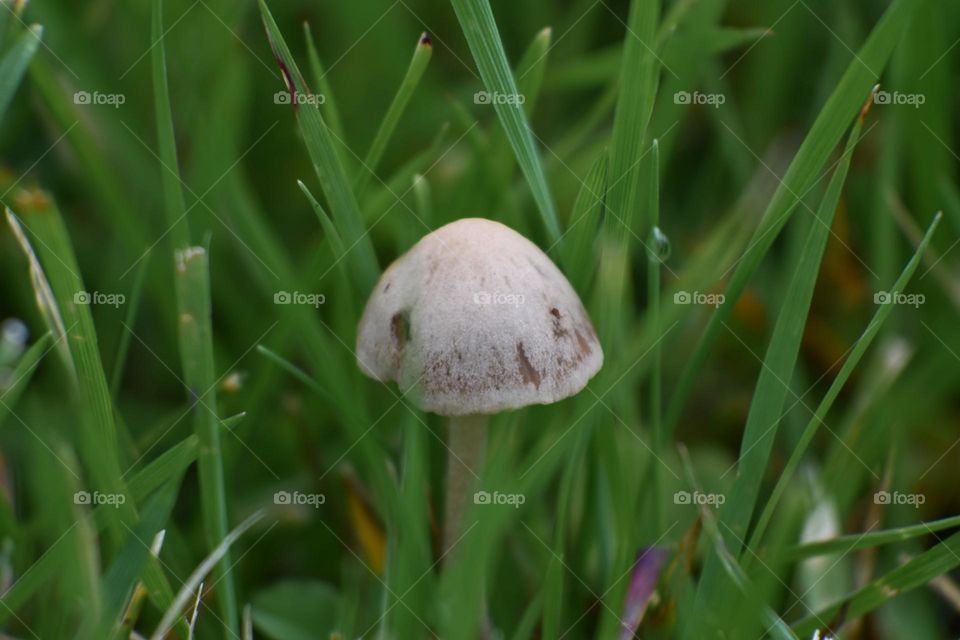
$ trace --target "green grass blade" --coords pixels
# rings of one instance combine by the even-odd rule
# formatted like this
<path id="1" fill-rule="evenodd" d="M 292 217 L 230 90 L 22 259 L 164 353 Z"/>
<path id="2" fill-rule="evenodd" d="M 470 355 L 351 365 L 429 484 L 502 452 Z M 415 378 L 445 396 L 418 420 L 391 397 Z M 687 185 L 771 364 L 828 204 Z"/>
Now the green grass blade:
<path id="1" fill-rule="evenodd" d="M 524 110 L 518 99 L 519 91 L 509 65 L 490 5 L 488 0 L 451 0 L 453 6 L 484 83 L 484 89 L 489 96 L 530 188 L 546 230 L 549 243 L 558 243 L 561 235 L 555 207 L 535 141 Z"/>
<path id="2" fill-rule="evenodd" d="M 656 96 L 660 63 L 654 48 L 660 8 L 660 0 L 631 0 L 619 78 L 620 91 L 614 117 L 610 166 L 610 213 L 617 221 L 615 236 L 623 243 L 634 232 L 633 215 L 640 205 L 640 159 Z M 639 229 L 646 229 L 646 222 L 642 221 Z"/>
<path id="3" fill-rule="evenodd" d="M 852 534 L 815 542 L 789 547 L 776 554 L 777 558 L 787 561 L 795 561 L 813 557 L 838 553 L 846 553 L 893 543 L 902 542 L 933 534 L 960 526 L 960 515 L 933 521 L 886 530 Z"/>
<path id="4" fill-rule="evenodd" d="M 2 121 L 27 68 L 41 41 L 43 29 L 40 25 L 34 25 L 24 32 L 14 46 L 0 60 L 0 121 Z M 7 6 L 1 6 L 0 11 L 6 12 L 11 11 Z"/>
<path id="5" fill-rule="evenodd" d="M 144 501 L 149 495 L 182 474 L 196 458 L 198 443 L 196 435 L 191 435 L 183 441 L 172 447 L 131 477 L 128 486 L 133 499 L 137 503 Z M 0 597 L 0 624 L 4 624 L 9 616 L 16 611 L 46 583 L 62 564 L 61 549 L 68 549 L 71 545 L 64 540 L 64 544 L 59 544 L 47 550 L 34 564 L 27 568 L 11 587 Z M 99 528 L 109 523 L 108 512 L 114 510 L 113 505 L 105 504 L 97 506 L 93 513 L 93 519 Z M 155 603 L 164 609 L 172 603 L 172 591 L 168 598 L 151 596 Z M 63 537 L 77 535 L 72 531 L 68 531 Z M 155 583 L 151 583 L 152 588 L 156 589 Z M 186 628 L 182 623 L 178 627 Z"/>
<path id="6" fill-rule="evenodd" d="M 134 327 L 139 309 L 145 278 L 150 260 L 148 254 L 138 266 L 127 305 L 124 321 L 124 327 Z M 110 385 L 111 397 L 116 400 L 120 385 L 123 377 L 129 346 L 133 336 L 132 331 L 121 331 L 110 379 Z"/>
<path id="7" fill-rule="evenodd" d="M 665 438 L 662 430 L 661 409 L 662 377 L 661 321 L 660 316 L 661 262 L 666 259 L 669 245 L 659 226 L 659 165 L 660 161 L 658 140 L 654 139 L 651 156 L 650 184 L 647 191 L 649 200 L 647 210 L 650 217 L 650 231 L 647 247 L 647 321 L 652 327 L 657 340 L 651 354 L 653 361 L 650 378 L 649 417 L 653 456 L 658 460 L 663 458 L 665 451 Z M 650 464 L 653 470 L 652 501 L 656 536 L 665 530 L 665 522 L 662 501 L 662 488 L 665 484 L 663 464 Z"/>
<path id="8" fill-rule="evenodd" d="M 385 150 L 406 108 L 424 73 L 432 55 L 433 47 L 428 35 L 424 32 L 419 39 L 407 71 L 382 121 L 360 168 L 354 186 L 354 192 L 360 197 L 381 161 Z"/>
<path id="9" fill-rule="evenodd" d="M 183 440 L 169 448 L 131 476 L 128 485 L 135 500 L 139 502 L 188 468 L 196 459 L 199 448 L 199 439 L 194 433 Z"/>
<path id="10" fill-rule="evenodd" d="M 48 329 L 55 340 L 55 345 L 66 368 L 71 374 L 75 371 L 70 346 L 66 338 L 66 329 L 51 287 L 43 268 L 19 220 L 8 207 L 4 212 L 9 226 L 28 260 L 31 282 L 37 307 Z"/>
<path id="11" fill-rule="evenodd" d="M 833 404 L 863 356 L 878 334 L 885 321 L 893 311 L 894 305 L 884 304 L 879 306 L 874 316 L 846 359 L 844 363 L 792 451 L 789 460 L 782 471 L 751 536 L 751 541 L 747 548 L 757 548 L 781 498 L 812 440 Z M 937 214 L 913 256 L 889 291 L 894 292 L 903 292 L 918 267 L 940 221 L 941 215 Z"/>
<path id="12" fill-rule="evenodd" d="M 217 383 L 214 363 L 209 265 L 206 249 L 189 246 L 189 227 L 179 169 L 166 69 L 166 57 L 163 29 L 162 2 L 154 2 L 152 15 L 153 67 L 156 117 L 167 218 L 173 245 L 174 278 L 177 303 L 178 335 L 183 378 L 194 419 L 194 429 L 199 441 L 198 463 L 201 505 L 207 548 L 213 550 L 228 533 L 229 523 L 215 388 Z M 239 631 L 239 608 L 229 552 L 225 550 L 221 564 L 217 567 L 219 608 L 226 636 L 235 636 Z"/>
<path id="13" fill-rule="evenodd" d="M 583 297 L 587 294 L 598 265 L 597 243 L 601 216 L 605 206 L 608 163 L 605 150 L 595 161 L 582 185 L 573 207 L 573 211 L 566 233 L 566 240 L 563 246 L 567 274 L 578 293 Z"/>
<path id="14" fill-rule="evenodd" d="M 544 578 L 542 596 L 543 618 L 543 637 L 558 637 L 563 605 L 564 586 L 566 567 L 563 559 L 566 555 L 566 546 L 567 540 L 566 531 L 576 478 L 582 470 L 592 431 L 585 426 L 577 435 L 577 441 L 565 465 L 557 501 L 558 506 L 556 521 L 556 527 L 551 558 Z"/>
<path id="15" fill-rule="evenodd" d="M 322 108 L 325 118 L 333 134 L 339 139 L 345 141 L 346 136 L 341 117 L 328 75 L 324 68 L 315 43 L 309 23 L 304 21 L 304 31 L 311 73 L 315 86 L 318 86 L 324 98 Z"/>
<path id="16" fill-rule="evenodd" d="M 153 4 L 152 21 L 152 69 L 153 73 L 155 117 L 159 150 L 161 180 L 163 185 L 165 207 L 173 251 L 185 250 L 190 244 L 189 225 L 186 216 L 186 208 L 180 176 L 175 137 L 173 118 L 170 102 L 163 28 L 163 0 L 158 0 Z"/>
<path id="17" fill-rule="evenodd" d="M 434 215 L 433 208 L 433 198 L 429 181 L 422 175 L 418 173 L 413 176 L 412 181 L 412 187 L 416 205 L 416 209 L 421 220 L 431 229 Z"/>
<path id="18" fill-rule="evenodd" d="M 341 262 L 345 256 L 346 252 L 343 242 L 332 221 L 317 199 L 313 195 L 308 188 L 302 181 L 298 181 L 297 184 L 308 199 L 319 220 L 334 253 L 334 262 Z"/>
<path id="19" fill-rule="evenodd" d="M 936 577 L 946 574 L 960 564 L 960 533 L 955 533 L 944 541 L 873 581 L 846 599 L 814 614 L 794 625 L 795 632 L 802 637 L 811 635 L 824 620 L 831 620 L 843 610 L 847 619 L 855 620 L 882 606 L 894 598 L 918 587 L 924 586 Z"/>
<path id="20" fill-rule="evenodd" d="M 244 521 L 229 533 L 211 552 L 186 580 L 177 594 L 172 606 L 168 608 L 150 640 L 162 640 L 170 630 L 176 619 L 180 617 L 182 612 L 189 601 L 193 598 L 199 585 L 228 552 L 230 548 L 245 532 L 262 519 L 263 513 L 258 511 Z"/>
<path id="21" fill-rule="evenodd" d="M 214 366 L 209 274 L 209 267 L 206 250 L 196 246 L 176 254 L 176 288 L 178 300 L 180 353 L 185 383 L 193 408 L 195 432 L 199 441 L 198 465 L 201 499 L 208 549 L 214 549 L 227 534 L 229 528 L 227 502 L 220 437 L 221 426 L 217 411 L 216 391 L 217 379 Z M 225 549 L 217 569 L 218 597 L 227 635 L 239 632 L 239 610 L 229 550 Z"/>
<path id="22" fill-rule="evenodd" d="M 332 401 L 331 396 L 319 383 L 300 368 L 276 352 L 263 345 L 257 345 L 257 351 L 276 364 L 282 369 L 290 374 L 309 388 L 325 399 Z"/>
<path id="23" fill-rule="evenodd" d="M 551 47 L 552 29 L 548 27 L 538 32 L 515 67 L 515 75 L 519 94 L 524 96 L 523 108 L 528 118 L 532 117 L 541 89 Z M 490 132 L 489 149 L 491 165 L 498 170 L 498 178 L 507 181 L 514 166 L 514 161 L 509 141 L 502 128 Z"/>
<path id="24" fill-rule="evenodd" d="M 720 516 L 726 546 L 735 557 L 740 557 L 747 531 L 759 493 L 791 382 L 818 274 L 854 146 L 858 140 L 864 119 L 858 117 L 851 132 L 841 165 L 836 171 L 807 234 L 804 247 L 781 306 L 753 395 L 742 440 L 736 478 Z M 708 557 L 700 592 L 710 611 L 716 612 L 725 609 L 719 604 L 722 597 L 718 584 L 722 563 L 714 553 Z"/>
<path id="25" fill-rule="evenodd" d="M 47 332 L 36 341 L 21 357 L 7 379 L 3 380 L 0 386 L 0 425 L 16 405 L 20 397 L 30 381 L 40 360 L 44 357 L 50 348 L 53 333 Z"/>
<path id="26" fill-rule="evenodd" d="M 759 592 L 756 585 L 752 582 L 744 569 L 728 549 L 720 532 L 717 520 L 707 505 L 700 505 L 699 509 L 701 521 L 710 541 L 712 548 L 730 579 L 746 599 L 752 615 L 760 614 L 767 625 L 767 635 L 783 640 L 799 640 L 783 621 L 770 609 Z M 689 487 L 695 490 L 699 489 L 692 462 L 686 448 L 680 445 L 681 459 Z"/>
<path id="27" fill-rule="evenodd" d="M 316 104 L 299 104 L 302 96 L 311 96 L 310 91 L 277 25 L 264 0 L 259 0 L 262 17 L 270 44 L 284 77 L 307 148 L 342 238 L 351 249 L 347 257 L 359 286 L 363 292 L 371 290 L 379 276 L 379 268 L 370 238 L 363 225 L 359 208 L 355 199 L 344 168 L 336 151 L 337 145 Z"/>
<path id="28" fill-rule="evenodd" d="M 143 507 L 140 520 L 132 532 L 126 543 L 112 563 L 110 568 L 103 578 L 104 612 L 100 628 L 93 638 L 110 638 L 110 631 L 119 624 L 126 604 L 139 580 L 139 576 L 150 555 L 150 545 L 161 529 L 165 527 L 175 504 L 180 484 L 180 476 L 172 479 L 149 501 Z"/>
<path id="29" fill-rule="evenodd" d="M 851 121 L 863 106 L 863 98 L 878 79 L 875 74 L 882 72 L 893 49 L 899 40 L 916 6 L 913 2 L 895 0 L 888 8 L 858 53 L 850 63 L 836 88 L 820 112 L 768 205 L 747 251 L 738 265 L 726 289 L 724 303 L 712 316 L 672 395 L 665 418 L 666 429 L 671 432 L 692 389 L 696 377 L 733 307 L 800 200 L 816 183 L 820 172 Z"/>
<path id="30" fill-rule="evenodd" d="M 47 311 L 54 317 L 60 317 L 65 328 L 65 342 L 69 350 L 69 374 L 77 405 L 80 410 L 80 452 L 94 489 L 104 493 L 129 495 L 121 476 L 118 437 L 109 390 L 100 357 L 90 306 L 78 302 L 86 290 L 80 278 L 78 265 L 59 211 L 49 197 L 39 191 L 21 194 L 17 199 L 20 221 L 36 240 L 24 246 L 29 255 L 35 251 L 38 268 L 42 264 L 53 300 L 53 307 Z M 115 513 L 110 533 L 112 541 L 118 545 L 127 534 L 121 523 L 135 520 L 135 509 L 128 499 Z M 15 220 L 8 212 L 8 220 Z"/>

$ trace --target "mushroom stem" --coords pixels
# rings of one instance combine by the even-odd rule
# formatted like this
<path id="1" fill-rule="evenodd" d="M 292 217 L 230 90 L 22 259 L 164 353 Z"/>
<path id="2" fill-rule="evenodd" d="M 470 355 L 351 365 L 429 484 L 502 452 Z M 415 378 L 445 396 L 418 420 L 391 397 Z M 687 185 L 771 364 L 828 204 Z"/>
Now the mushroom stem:
<path id="1" fill-rule="evenodd" d="M 468 508 L 474 482 L 478 479 L 484 462 L 488 416 L 475 414 L 462 416 L 450 416 L 449 422 L 448 459 L 445 524 L 444 529 L 444 553 L 449 554 L 459 538 L 463 524 L 463 518 Z"/>

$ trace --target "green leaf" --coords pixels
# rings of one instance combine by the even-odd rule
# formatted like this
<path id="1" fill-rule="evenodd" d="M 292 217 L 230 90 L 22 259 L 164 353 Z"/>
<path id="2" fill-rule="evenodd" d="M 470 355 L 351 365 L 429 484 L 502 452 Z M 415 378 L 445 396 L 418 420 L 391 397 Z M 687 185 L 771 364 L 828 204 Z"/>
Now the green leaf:
<path id="1" fill-rule="evenodd" d="M 326 637 L 335 631 L 340 607 L 340 595 L 326 583 L 314 580 L 287 580 L 270 586 L 254 595 L 252 601 L 252 619 L 255 626 L 259 631 L 272 640 L 312 640 L 316 638 Z"/>
<path id="2" fill-rule="evenodd" d="M 488 0 L 451 0 L 453 6 L 473 56 L 476 62 L 487 93 L 516 156 L 522 171 L 530 187 L 551 244 L 558 242 L 561 235 L 555 207 L 534 138 L 522 105 L 517 98 L 520 94 L 509 65 L 490 5 Z"/>

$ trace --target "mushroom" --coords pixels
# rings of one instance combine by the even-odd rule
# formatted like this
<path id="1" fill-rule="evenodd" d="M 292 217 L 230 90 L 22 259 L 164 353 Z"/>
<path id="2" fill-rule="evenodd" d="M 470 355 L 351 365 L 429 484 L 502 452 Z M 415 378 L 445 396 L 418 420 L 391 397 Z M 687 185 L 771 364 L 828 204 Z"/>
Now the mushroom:
<path id="1" fill-rule="evenodd" d="M 474 478 L 482 465 L 488 415 L 535 404 L 550 404 L 578 393 L 603 364 L 603 354 L 592 324 L 575 291 L 554 263 L 535 244 L 501 223 L 479 218 L 468 218 L 449 223 L 424 237 L 384 272 L 368 301 L 358 328 L 357 359 L 363 373 L 382 382 L 393 380 L 420 408 L 449 418 L 448 470 L 444 540 L 448 551 L 456 539 Z"/>

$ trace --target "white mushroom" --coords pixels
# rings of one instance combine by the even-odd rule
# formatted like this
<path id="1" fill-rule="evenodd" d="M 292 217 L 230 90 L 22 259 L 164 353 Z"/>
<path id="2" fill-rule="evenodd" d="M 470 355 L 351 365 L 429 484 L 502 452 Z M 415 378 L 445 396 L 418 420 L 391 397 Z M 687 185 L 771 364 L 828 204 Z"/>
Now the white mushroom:
<path id="1" fill-rule="evenodd" d="M 578 393 L 603 364 L 603 354 L 595 332 L 580 299 L 562 273 L 536 245 L 506 226 L 486 219 L 472 218 L 455 221 L 427 235 L 386 270 L 371 295 L 358 328 L 357 353 L 359 367 L 368 375 L 383 382 L 393 380 L 424 410 L 451 417 L 450 458 L 446 533 L 448 542 L 457 528 L 472 479 L 457 471 L 465 465 L 475 478 L 480 465 L 487 415 L 533 404 L 549 404 Z"/>

